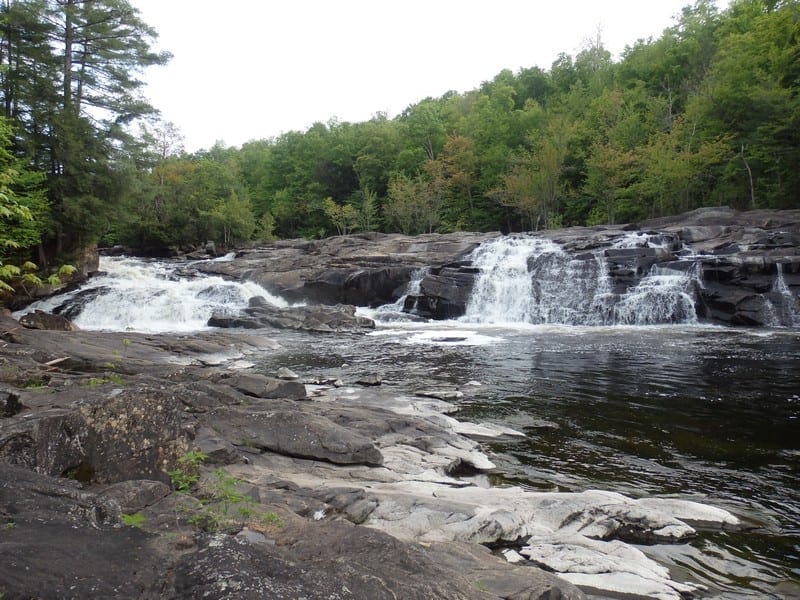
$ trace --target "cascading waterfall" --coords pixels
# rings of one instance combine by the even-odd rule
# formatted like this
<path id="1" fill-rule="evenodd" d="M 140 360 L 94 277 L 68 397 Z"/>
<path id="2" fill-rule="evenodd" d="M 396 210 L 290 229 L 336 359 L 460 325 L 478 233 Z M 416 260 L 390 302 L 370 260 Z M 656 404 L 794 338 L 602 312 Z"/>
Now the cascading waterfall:
<path id="1" fill-rule="evenodd" d="M 772 314 L 773 326 L 784 326 L 793 327 L 800 326 L 800 307 L 797 299 L 792 293 L 785 281 L 782 263 L 776 263 L 776 277 L 772 287 L 772 296 L 773 300 L 768 299 Z"/>
<path id="2" fill-rule="evenodd" d="M 664 234 L 660 233 L 655 234 L 646 232 L 627 232 L 614 242 L 611 247 L 617 249 L 625 249 L 646 247 L 651 248 L 669 249 L 672 245 L 673 240 Z"/>
<path id="3" fill-rule="evenodd" d="M 505 237 L 489 241 L 475 250 L 472 256 L 473 265 L 480 270 L 464 317 L 466 321 L 486 323 L 554 323 L 578 325 L 601 325 L 607 322 L 611 298 L 611 291 L 604 259 L 600 255 L 584 259 L 572 258 L 556 244 L 549 240 L 529 237 Z"/>
<path id="4" fill-rule="evenodd" d="M 694 287 L 699 284 L 699 277 L 696 267 L 684 272 L 672 270 L 654 265 L 647 276 L 636 286 L 631 288 L 622 295 L 613 310 L 615 323 L 630 325 L 650 325 L 670 323 L 692 324 L 697 322 L 694 292 Z"/>
<path id="5" fill-rule="evenodd" d="M 289 305 L 285 300 L 271 294 L 254 282 L 233 282 L 214 276 L 175 277 L 174 266 L 121 257 L 102 257 L 100 267 L 103 274 L 94 277 L 78 292 L 59 296 L 31 305 L 27 311 L 36 309 L 63 314 L 73 320 L 80 328 L 88 330 L 122 330 L 146 332 L 172 332 L 204 330 L 212 313 L 218 310 L 235 312 L 247 306 L 250 298 L 261 295 L 272 305 L 284 307 Z"/>
<path id="6" fill-rule="evenodd" d="M 419 296 L 421 289 L 421 283 L 424 278 L 429 272 L 429 267 L 423 267 L 414 272 L 407 286 L 404 294 L 392 305 L 390 305 L 398 308 L 398 310 L 403 310 L 405 306 L 406 300 L 409 296 Z M 416 304 L 411 310 L 412 314 L 416 308 Z"/>
<path id="7" fill-rule="evenodd" d="M 532 311 L 534 291 L 533 282 L 529 269 L 528 262 L 530 256 L 555 258 L 559 248 L 547 240 L 524 238 L 499 238 L 483 244 L 472 253 L 472 264 L 481 271 L 475 282 L 470 300 L 466 308 L 465 320 L 475 322 L 530 322 L 532 318 Z"/>
<path id="8" fill-rule="evenodd" d="M 699 282 L 699 276 L 693 268 L 685 272 L 653 267 L 640 283 L 620 296 L 613 293 L 607 261 L 601 253 L 573 257 L 552 241 L 538 237 L 499 237 L 483 244 L 472 253 L 472 263 L 479 271 L 463 320 L 470 322 L 502 324 L 515 323 L 581 325 L 647 325 L 669 323 L 695 323 L 697 319 L 695 308 L 694 289 Z M 632 248 L 643 243 L 641 239 L 627 241 Z"/>
<path id="9" fill-rule="evenodd" d="M 429 271 L 429 267 L 422 267 L 414 272 L 406 287 L 404 292 L 394 303 L 383 305 L 372 311 L 367 311 L 361 310 L 368 316 L 381 321 L 406 320 L 409 314 L 414 315 L 416 310 L 416 301 L 413 307 L 406 307 L 406 302 L 408 297 L 416 297 L 420 295 L 422 281 Z"/>

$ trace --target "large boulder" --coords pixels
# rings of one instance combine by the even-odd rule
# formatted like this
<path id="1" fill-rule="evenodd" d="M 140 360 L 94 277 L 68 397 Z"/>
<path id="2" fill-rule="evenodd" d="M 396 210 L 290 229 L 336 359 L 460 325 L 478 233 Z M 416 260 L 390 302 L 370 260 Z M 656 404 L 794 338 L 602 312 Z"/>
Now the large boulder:
<path id="1" fill-rule="evenodd" d="M 289 381 L 253 373 L 223 373 L 217 380 L 248 396 L 257 398 L 272 399 L 282 398 L 298 400 L 306 398 L 306 392 L 305 385 L 298 381 Z"/>
<path id="2" fill-rule="evenodd" d="M 202 539 L 198 551 L 184 556 L 178 565 L 175 576 L 175 596 L 182 597 L 217 599 L 230 598 L 286 598 L 376 600 L 402 598 L 422 600 L 447 600 L 507 598 L 546 598 L 566 600 L 583 598 L 583 594 L 576 588 L 542 571 L 515 567 L 494 556 L 486 549 L 457 544 L 438 544 L 427 547 L 402 543 L 380 532 L 356 528 L 343 523 L 326 523 L 314 528 L 313 536 L 301 531 L 278 547 L 257 536 L 208 536 Z"/>
<path id="3" fill-rule="evenodd" d="M 338 304 L 334 306 L 316 305 L 309 305 L 290 307 L 276 307 L 269 304 L 260 296 L 250 299 L 249 307 L 239 314 L 233 315 L 217 312 L 209 319 L 208 325 L 213 327 L 257 329 L 267 327 L 311 331 L 325 333 L 358 332 L 374 328 L 375 324 L 371 319 L 357 315 L 355 306 Z"/>
<path id="4" fill-rule="evenodd" d="M 35 310 L 22 316 L 19 321 L 22 326 L 32 329 L 68 331 L 75 331 L 79 329 L 76 325 L 63 316 L 44 312 L 40 310 Z"/>
<path id="5" fill-rule="evenodd" d="M 376 466 L 383 464 L 382 454 L 370 439 L 353 430 L 338 425 L 328 418 L 307 412 L 298 408 L 291 409 L 267 406 L 254 406 L 250 408 L 230 407 L 216 411 L 209 416 L 207 426 L 215 430 L 224 438 L 245 446 L 288 456 L 320 460 L 342 465 L 357 464 Z"/>
<path id="6" fill-rule="evenodd" d="M 164 585 L 171 552 L 168 539 L 157 540 L 136 528 L 121 528 L 119 504 L 82 489 L 78 482 L 65 479 L 57 479 L 0 461 L 0 514 L 4 515 L 2 539 L 0 546 L 0 590 L 5 598 L 157 598 Z"/>
<path id="7" fill-rule="evenodd" d="M 430 270 L 421 280 L 419 294 L 409 295 L 406 299 L 404 309 L 424 317 L 440 319 L 447 319 L 457 317 L 464 314 L 478 270 L 472 267 L 467 263 L 454 263 Z"/>
<path id="8" fill-rule="evenodd" d="M 374 306 L 393 302 L 403 295 L 408 283 L 419 269 L 433 265 L 442 265 L 461 260 L 482 242 L 498 234 L 469 233 L 461 232 L 450 234 L 430 234 L 417 236 L 371 233 L 332 237 L 321 240 L 283 240 L 265 247 L 243 250 L 233 261 L 201 263 L 196 268 L 204 272 L 257 282 L 271 292 L 293 302 L 312 302 L 322 304 L 353 304 L 363 306 Z"/>
<path id="9" fill-rule="evenodd" d="M 168 481 L 166 471 L 187 448 L 181 428 L 182 403 L 174 395 L 158 387 L 137 386 L 130 389 L 112 389 L 87 394 L 76 401 L 63 403 L 60 407 L 28 413 L 24 411 L 4 421 L 0 436 L 0 460 L 48 475 L 67 476 L 81 481 L 110 483 L 133 479 L 147 479 Z"/>

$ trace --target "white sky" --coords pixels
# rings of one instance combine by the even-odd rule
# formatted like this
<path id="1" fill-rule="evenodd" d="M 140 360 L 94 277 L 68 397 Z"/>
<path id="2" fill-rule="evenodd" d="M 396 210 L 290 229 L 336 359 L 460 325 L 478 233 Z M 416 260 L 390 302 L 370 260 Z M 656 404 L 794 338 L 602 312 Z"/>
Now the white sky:
<path id="1" fill-rule="evenodd" d="M 640 38 L 657 37 L 692 0 L 483 0 L 131 0 L 145 21 L 159 32 L 158 48 L 174 53 L 170 65 L 146 70 L 147 96 L 166 120 L 175 123 L 185 135 L 187 152 L 211 147 L 217 140 L 234 147 L 253 139 L 270 138 L 292 130 L 305 130 L 317 120 L 363 121 L 382 111 L 393 117 L 427 96 L 437 97 L 449 90 L 463 92 L 475 88 L 507 67 L 513 71 L 535 65 L 547 70 L 561 51 L 575 56 L 600 27 L 604 45 L 617 59 L 623 48 Z"/>

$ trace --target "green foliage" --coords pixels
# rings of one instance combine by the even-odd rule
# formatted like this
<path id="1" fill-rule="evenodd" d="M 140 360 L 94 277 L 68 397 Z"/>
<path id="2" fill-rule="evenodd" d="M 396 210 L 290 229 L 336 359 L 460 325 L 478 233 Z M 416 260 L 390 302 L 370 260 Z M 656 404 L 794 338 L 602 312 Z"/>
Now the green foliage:
<path id="1" fill-rule="evenodd" d="M 202 503 L 202 508 L 192 515 L 189 522 L 207 531 L 215 531 L 233 529 L 239 529 L 248 523 L 255 527 L 281 527 L 282 523 L 278 516 L 272 511 L 259 511 L 253 498 L 239 490 L 243 482 L 239 479 L 226 473 L 223 469 L 219 468 L 213 472 L 213 477 L 208 485 L 204 485 L 198 492 Z"/>
<path id="2" fill-rule="evenodd" d="M 183 151 L 181 134 L 173 124 L 150 120 L 135 139 L 125 125 L 133 119 L 152 115 L 152 107 L 140 100 L 138 70 L 167 60 L 149 47 L 156 37 L 126 0 L 39 0 L 0 4 L 0 109 L 8 120 L 0 123 L 0 288 L 25 275 L 30 286 L 40 274 L 20 269 L 27 248 L 67 249 L 103 239 L 142 248 L 187 247 L 215 240 L 221 247 L 278 237 L 317 236 L 358 230 L 407 232 L 536 228 L 626 220 L 669 214 L 706 204 L 727 204 L 742 208 L 796 207 L 800 201 L 800 8 L 797 1 L 735 0 L 723 11 L 711 0 L 699 0 L 685 7 L 659 38 L 635 41 L 615 63 L 598 33 L 573 55 L 561 53 L 548 70 L 535 67 L 502 71 L 472 91 L 425 98 L 392 119 L 380 113 L 362 124 L 332 120 L 232 149 L 219 145 L 190 156 Z"/>
<path id="3" fill-rule="evenodd" d="M 35 246 L 41 240 L 56 254 L 92 244 L 105 231 L 116 210 L 124 182 L 117 172 L 117 161 L 130 139 L 124 125 L 155 110 L 140 95 L 139 90 L 144 84 L 137 72 L 146 66 L 165 63 L 169 55 L 152 52 L 150 45 L 157 35 L 139 19 L 138 12 L 127 0 L 97 0 L 90 2 L 74 0 L 35 0 L 30 2 L 4 2 L 0 8 L 0 44 L 4 51 L 0 56 L 0 114 L 13 122 L 15 137 L 13 150 L 45 185 L 44 192 L 32 201 L 31 208 L 35 218 L 35 226 L 21 224 L 18 233 L 26 238 L 21 247 Z"/>
<path id="4" fill-rule="evenodd" d="M 167 472 L 175 490 L 182 493 L 188 493 L 199 480 L 199 469 L 208 457 L 202 451 L 196 450 L 191 450 L 178 458 L 178 464 L 176 468 Z"/>
<path id="5" fill-rule="evenodd" d="M 265 231 L 280 236 L 317 236 L 322 232 L 378 229 L 411 233 L 465 229 L 550 228 L 564 225 L 624 221 L 675 213 L 706 204 L 731 204 L 739 207 L 796 206 L 800 195 L 797 165 L 800 65 L 798 3 L 739 0 L 722 12 L 708 0 L 686 7 L 659 39 L 637 41 L 615 63 L 598 34 L 573 56 L 561 54 L 548 71 L 536 68 L 504 71 L 475 90 L 422 100 L 391 121 L 381 114 L 366 123 L 318 122 L 304 132 L 290 132 L 275 139 L 252 142 L 226 156 L 246 187 L 254 216 L 266 219 Z"/>
<path id="6" fill-rule="evenodd" d="M 89 387 L 96 387 L 104 385 L 110 383 L 117 385 L 123 385 L 125 382 L 123 378 L 119 374 L 113 373 L 109 373 L 102 377 L 91 377 L 86 381 L 85 385 Z"/>
<path id="7" fill-rule="evenodd" d="M 145 522 L 145 517 L 142 513 L 139 512 L 131 514 L 122 513 L 121 518 L 124 525 L 137 528 L 141 528 Z"/>
<path id="8" fill-rule="evenodd" d="M 14 282 L 29 286 L 41 285 L 41 281 L 35 273 L 38 267 L 29 261 L 24 261 L 20 266 L 9 261 L 16 251 L 37 244 L 40 240 L 42 221 L 37 221 L 37 217 L 43 218 L 46 213 L 41 192 L 35 186 L 41 179 L 20 166 L 20 161 L 14 158 L 10 152 L 11 140 L 11 126 L 7 120 L 0 116 L 0 290 L 15 291 L 9 283 Z"/>
<path id="9" fill-rule="evenodd" d="M 403 175 L 397 175 L 389 181 L 387 204 L 384 208 L 387 222 L 401 232 L 408 234 L 414 234 L 432 231 L 434 227 L 438 222 L 441 199 L 436 182 L 431 184 L 428 180 L 421 176 L 413 178 Z"/>
<path id="10" fill-rule="evenodd" d="M 378 224 L 378 197 L 377 192 L 368 188 L 365 188 L 359 192 L 360 200 L 360 209 L 358 213 L 358 227 L 363 231 L 368 232 L 377 230 Z"/>
<path id="11" fill-rule="evenodd" d="M 361 216 L 356 208 L 350 204 L 340 205 L 333 201 L 331 197 L 323 199 L 323 209 L 326 215 L 336 229 L 338 235 L 346 235 L 358 227 Z"/>
<path id="12" fill-rule="evenodd" d="M 47 388 L 48 382 L 44 380 L 31 380 L 24 383 L 23 387 L 27 389 L 42 389 Z"/>

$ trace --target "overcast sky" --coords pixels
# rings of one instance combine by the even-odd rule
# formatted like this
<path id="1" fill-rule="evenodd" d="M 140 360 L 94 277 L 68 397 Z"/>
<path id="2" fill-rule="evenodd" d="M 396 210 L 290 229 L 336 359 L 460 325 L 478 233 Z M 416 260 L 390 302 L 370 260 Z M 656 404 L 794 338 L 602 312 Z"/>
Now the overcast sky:
<path id="1" fill-rule="evenodd" d="M 437 97 L 449 90 L 462 92 L 476 88 L 505 68 L 513 70 L 536 65 L 548 70 L 560 51 L 575 56 L 600 29 L 604 45 L 617 58 L 624 48 L 639 39 L 658 36 L 691 0 L 483 0 L 131 0 L 145 21 L 159 32 L 158 47 L 175 55 L 168 66 L 148 68 L 146 94 L 165 120 L 174 122 L 185 135 L 187 152 L 210 147 L 217 141 L 236 147 L 251 139 L 270 138 L 295 129 L 303 131 L 316 121 L 365 121 L 378 112 L 387 112 L 390 118 L 427 96 Z"/>

